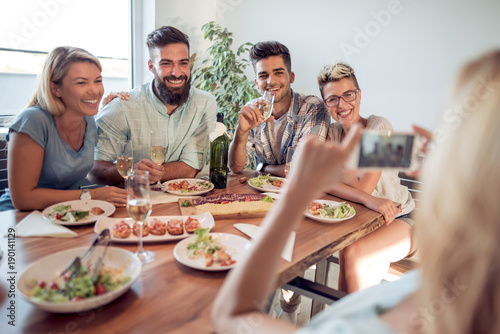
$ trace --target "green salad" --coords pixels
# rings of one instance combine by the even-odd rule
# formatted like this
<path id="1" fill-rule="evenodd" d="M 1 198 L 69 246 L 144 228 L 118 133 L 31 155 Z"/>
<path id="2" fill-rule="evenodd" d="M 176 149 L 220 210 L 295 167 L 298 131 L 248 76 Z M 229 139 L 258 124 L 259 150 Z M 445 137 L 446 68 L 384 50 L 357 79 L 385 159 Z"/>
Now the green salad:
<path id="1" fill-rule="evenodd" d="M 197 237 L 195 241 L 187 245 L 188 255 L 190 257 L 196 257 L 204 253 L 211 255 L 220 250 L 224 250 L 224 247 L 218 238 L 213 238 L 213 236 L 209 234 L 210 228 L 203 228 L 205 229 L 197 228 L 194 233 Z"/>
<path id="2" fill-rule="evenodd" d="M 352 216 L 356 213 L 355 212 L 354 208 L 348 204 L 347 205 L 344 201 L 338 206 L 331 206 L 327 204 L 322 204 L 322 208 L 318 209 L 318 210 L 320 217 L 335 219 L 347 218 Z"/>
<path id="3" fill-rule="evenodd" d="M 38 301 L 55 302 L 60 302 L 77 301 L 104 294 L 115 290 L 121 286 L 127 283 L 131 280 L 130 276 L 120 277 L 119 271 L 110 269 L 103 268 L 98 276 L 95 285 L 92 281 L 91 274 L 88 267 L 82 267 L 77 275 L 68 282 L 57 283 L 53 282 L 38 281 L 34 280 L 31 284 L 34 286 L 31 292 L 31 298 Z"/>
<path id="4" fill-rule="evenodd" d="M 278 179 L 274 177 L 269 176 L 271 175 L 269 174 L 265 175 L 259 175 L 256 177 L 249 179 L 248 183 L 249 182 L 252 186 L 258 187 L 256 188 L 261 188 L 267 184 L 273 184 L 271 183 Z"/>
<path id="5" fill-rule="evenodd" d="M 190 186 L 186 189 L 180 189 L 181 193 L 187 193 L 204 191 L 210 189 L 211 185 L 211 183 L 207 181 L 201 181 L 199 182 L 198 182 L 194 185 Z"/>
<path id="6" fill-rule="evenodd" d="M 71 210 L 71 205 L 60 204 L 54 207 L 48 215 L 50 219 L 55 219 L 70 222 L 74 222 L 85 219 L 89 216 L 89 211 Z"/>

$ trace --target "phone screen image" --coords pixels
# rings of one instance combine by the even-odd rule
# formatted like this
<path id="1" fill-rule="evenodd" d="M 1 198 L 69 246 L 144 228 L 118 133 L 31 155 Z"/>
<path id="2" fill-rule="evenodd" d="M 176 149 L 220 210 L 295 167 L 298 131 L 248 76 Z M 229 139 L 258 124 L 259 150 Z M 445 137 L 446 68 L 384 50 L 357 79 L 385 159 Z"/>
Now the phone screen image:
<path id="1" fill-rule="evenodd" d="M 408 169 L 411 165 L 415 135 L 408 134 L 386 133 L 383 134 L 377 133 L 364 132 L 362 137 L 360 145 L 358 165 L 359 168 L 395 168 Z"/>

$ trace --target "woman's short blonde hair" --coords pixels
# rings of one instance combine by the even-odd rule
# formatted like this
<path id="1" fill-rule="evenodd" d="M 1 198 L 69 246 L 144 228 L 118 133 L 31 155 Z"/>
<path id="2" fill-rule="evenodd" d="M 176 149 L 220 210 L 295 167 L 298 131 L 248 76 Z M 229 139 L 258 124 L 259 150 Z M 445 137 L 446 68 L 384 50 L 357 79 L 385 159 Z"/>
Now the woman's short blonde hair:
<path id="1" fill-rule="evenodd" d="M 357 89 L 360 89 L 358 84 L 357 79 L 354 73 L 354 69 L 350 65 L 340 62 L 332 65 L 327 65 L 323 67 L 317 77 L 319 89 L 322 96 L 324 99 L 323 93 L 323 89 L 326 84 L 330 82 L 335 82 L 340 80 L 344 78 L 351 78 L 353 81 Z"/>
<path id="2" fill-rule="evenodd" d="M 94 64 L 102 71 L 102 67 L 98 58 L 93 55 L 84 49 L 67 46 L 62 46 L 52 50 L 47 56 L 42 67 L 42 70 L 39 76 L 36 89 L 27 107 L 36 106 L 41 107 L 54 116 L 59 116 L 64 113 L 65 107 L 61 99 L 53 95 L 51 89 L 51 82 L 57 85 L 62 84 L 62 81 L 67 72 L 68 66 L 76 62 L 90 62 Z"/>
<path id="3" fill-rule="evenodd" d="M 500 252 L 500 135 L 500 50 L 488 54 L 466 65 L 460 73 L 452 100 L 443 117 L 443 122 L 436 133 L 437 147 L 427 161 L 423 171 L 424 197 L 419 211 L 417 229 L 422 255 L 423 270 L 422 295 L 427 314 L 420 317 L 423 333 L 500 333 Z"/>

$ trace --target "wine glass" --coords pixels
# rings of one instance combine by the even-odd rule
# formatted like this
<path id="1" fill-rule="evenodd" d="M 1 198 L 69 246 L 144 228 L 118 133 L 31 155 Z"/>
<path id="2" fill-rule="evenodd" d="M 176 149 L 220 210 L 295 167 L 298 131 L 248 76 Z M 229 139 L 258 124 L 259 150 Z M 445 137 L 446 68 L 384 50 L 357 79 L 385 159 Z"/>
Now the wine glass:
<path id="1" fill-rule="evenodd" d="M 289 171 L 290 173 L 290 168 L 291 166 L 294 153 L 294 148 L 291 146 L 287 148 L 286 156 L 285 169 L 285 175 L 288 176 Z"/>
<path id="2" fill-rule="evenodd" d="M 133 169 L 134 160 L 133 155 L 132 144 L 131 140 L 121 140 L 117 142 L 117 156 L 116 163 L 117 169 L 120 175 L 125 179 L 127 179 L 128 175 Z"/>
<path id="3" fill-rule="evenodd" d="M 262 98 L 265 102 L 258 105 L 258 108 L 261 114 L 262 120 L 262 122 L 265 122 L 272 114 L 274 106 L 274 101 L 275 95 L 268 92 L 269 91 L 264 91 Z"/>
<path id="4" fill-rule="evenodd" d="M 143 240 L 142 233 L 144 221 L 147 219 L 151 212 L 152 206 L 150 195 L 149 173 L 148 171 L 136 170 L 128 173 L 128 177 L 126 180 L 127 202 L 127 210 L 129 214 L 137 224 L 139 227 L 139 231 L 138 235 L 139 241 L 138 249 L 135 254 L 141 261 L 144 264 L 151 262 L 155 259 L 155 253 L 150 251 L 143 250 Z"/>
<path id="5" fill-rule="evenodd" d="M 161 129 L 157 130 L 151 130 L 150 135 L 150 153 L 151 159 L 155 164 L 161 165 L 164 163 L 166 156 L 166 131 Z M 156 187 L 157 188 L 161 189 L 161 176 L 158 180 Z"/>
<path id="6" fill-rule="evenodd" d="M 269 91 L 264 91 L 264 92 L 260 100 L 261 101 L 257 106 L 261 115 L 261 122 L 254 128 L 254 132 L 255 136 L 250 141 L 254 147 L 258 146 L 262 148 L 262 142 L 257 138 L 261 135 L 263 125 L 268 118 L 272 115 L 274 107 L 274 103 L 275 95 L 268 92 Z M 247 160 L 251 159 L 251 155 L 247 156 Z"/>

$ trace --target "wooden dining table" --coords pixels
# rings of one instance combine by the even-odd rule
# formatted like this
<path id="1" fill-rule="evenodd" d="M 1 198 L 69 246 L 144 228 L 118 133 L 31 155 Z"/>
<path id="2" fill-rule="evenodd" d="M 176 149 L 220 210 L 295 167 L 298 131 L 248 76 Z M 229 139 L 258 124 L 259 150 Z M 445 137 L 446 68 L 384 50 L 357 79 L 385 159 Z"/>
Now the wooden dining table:
<path id="1" fill-rule="evenodd" d="M 210 318 L 211 307 L 228 271 L 206 271 L 189 268 L 175 260 L 173 250 L 177 242 L 146 243 L 145 248 L 156 253 L 155 261 L 144 265 L 140 276 L 126 293 L 107 305 L 87 312 L 72 314 L 54 314 L 39 310 L 23 299 L 13 287 L 26 267 L 40 258 L 66 249 L 90 245 L 94 237 L 94 224 L 70 228 L 78 234 L 78 238 L 55 238 L 33 237 L 9 239 L 2 236 L 0 243 L 5 254 L 0 267 L 0 333 L 206 333 L 211 333 L 215 331 Z M 296 238 L 291 262 L 282 259 L 277 273 L 276 289 L 302 273 L 308 268 L 383 225 L 385 221 L 380 214 L 356 203 L 350 203 L 356 210 L 355 217 L 339 223 L 331 224 L 321 223 L 304 217 L 303 221 L 296 229 Z M 254 194 L 259 192 L 241 181 L 259 175 L 255 171 L 246 170 L 237 174 L 229 173 L 227 188 L 213 190 L 202 196 L 212 196 L 224 194 Z M 263 218 L 216 219 L 213 231 L 247 237 L 232 226 L 236 223 L 260 224 Z M 0 214 L 0 224 L 5 232 L 30 212 L 10 211 Z M 180 215 L 179 203 L 164 203 L 153 205 L 151 216 Z M 134 252 L 137 248 L 137 244 L 112 243 L 111 247 L 118 247 Z M 117 208 L 112 217 L 129 217 L 125 208 Z M 11 311 L 13 302 L 15 306 L 15 327 L 9 324 Z M 9 260 L 6 255 L 7 249 L 14 250 L 16 256 Z M 342 201 L 332 196 L 325 194 L 321 199 Z M 14 268 L 8 267 L 13 262 Z"/>

